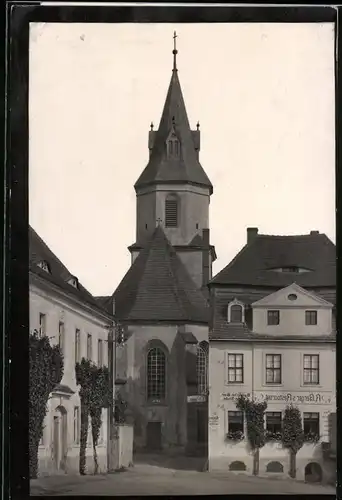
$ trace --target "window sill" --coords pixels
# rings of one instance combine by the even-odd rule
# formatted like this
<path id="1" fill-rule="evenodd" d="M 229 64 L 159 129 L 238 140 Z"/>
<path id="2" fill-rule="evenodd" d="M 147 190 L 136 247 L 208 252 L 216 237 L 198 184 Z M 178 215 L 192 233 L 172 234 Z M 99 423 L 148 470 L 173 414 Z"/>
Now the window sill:
<path id="1" fill-rule="evenodd" d="M 225 381 L 225 385 L 228 386 L 238 386 L 247 387 L 247 384 L 243 382 L 233 382 Z"/>
<path id="2" fill-rule="evenodd" d="M 276 388 L 280 388 L 284 387 L 284 384 L 282 383 L 266 383 L 266 382 L 262 384 L 263 387 L 268 388 L 274 387 Z"/>

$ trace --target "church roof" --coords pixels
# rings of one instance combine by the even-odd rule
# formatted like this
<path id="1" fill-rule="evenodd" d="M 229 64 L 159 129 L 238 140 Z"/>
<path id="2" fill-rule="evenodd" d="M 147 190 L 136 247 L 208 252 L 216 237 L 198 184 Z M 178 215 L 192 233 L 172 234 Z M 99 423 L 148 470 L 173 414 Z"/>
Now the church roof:
<path id="1" fill-rule="evenodd" d="M 176 67 L 174 67 L 163 110 L 158 130 L 155 133 L 155 138 L 149 161 L 139 178 L 135 184 L 135 189 L 151 184 L 160 183 L 190 183 L 204 186 L 209 188 L 212 194 L 213 189 L 212 185 L 198 159 L 198 154 L 195 149 L 192 132 L 190 127 Z M 179 159 L 168 159 L 166 153 L 166 141 L 173 128 L 181 145 L 181 155 Z"/>
<path id="2" fill-rule="evenodd" d="M 202 292 L 198 289 L 159 225 L 155 230 L 148 244 L 143 248 L 122 280 L 114 294 L 115 304 L 115 314 L 120 320 L 133 321 L 168 321 L 202 323 L 207 323 L 209 319 L 209 306 Z"/>
<path id="3" fill-rule="evenodd" d="M 102 313 L 108 315 L 107 311 L 92 295 L 70 272 L 45 243 L 31 226 L 29 226 L 29 268 L 31 272 L 48 282 L 52 283 L 70 295 L 71 295 Z M 77 286 L 74 286 L 68 282 L 72 279 L 76 279 Z M 45 263 L 45 269 L 42 268 L 42 263 Z"/>
<path id="4" fill-rule="evenodd" d="M 295 282 L 302 287 L 336 287 L 336 248 L 326 235 L 317 232 L 313 232 L 308 235 L 284 236 L 277 236 L 256 234 L 250 243 L 247 243 L 231 262 L 210 281 L 209 285 L 233 285 L 283 287 Z M 290 267 L 302 268 L 306 272 L 280 272 L 282 268 Z"/>

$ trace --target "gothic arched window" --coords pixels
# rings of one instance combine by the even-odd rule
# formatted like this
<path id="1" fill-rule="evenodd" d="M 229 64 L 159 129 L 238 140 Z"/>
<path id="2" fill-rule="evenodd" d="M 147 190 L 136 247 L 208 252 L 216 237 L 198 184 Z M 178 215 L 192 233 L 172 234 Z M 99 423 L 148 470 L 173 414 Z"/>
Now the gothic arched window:
<path id="1" fill-rule="evenodd" d="M 228 322 L 233 323 L 244 323 L 245 319 L 244 311 L 244 307 L 242 303 L 235 299 L 228 305 Z"/>
<path id="2" fill-rule="evenodd" d="M 156 347 L 149 350 L 147 356 L 147 398 L 160 400 L 165 398 L 166 380 L 166 358 L 165 354 L 161 348 Z"/>
<path id="3" fill-rule="evenodd" d="M 177 196 L 175 195 L 169 195 L 166 197 L 165 204 L 165 226 L 168 227 L 178 227 L 179 207 L 179 200 Z"/>
<path id="4" fill-rule="evenodd" d="M 204 341 L 197 346 L 197 358 L 196 362 L 197 380 L 198 394 L 204 395 L 207 394 L 208 388 L 208 343 Z"/>

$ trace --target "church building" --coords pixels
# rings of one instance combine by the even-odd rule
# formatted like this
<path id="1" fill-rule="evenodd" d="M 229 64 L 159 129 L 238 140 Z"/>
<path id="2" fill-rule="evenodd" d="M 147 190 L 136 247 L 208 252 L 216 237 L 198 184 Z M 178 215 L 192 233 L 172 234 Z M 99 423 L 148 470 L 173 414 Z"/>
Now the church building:
<path id="1" fill-rule="evenodd" d="M 209 221 L 209 205 L 213 187 L 199 160 L 200 142 L 199 123 L 194 131 L 190 127 L 177 70 L 177 51 L 174 45 L 172 74 L 159 126 L 155 131 L 152 124 L 148 139 L 149 157 L 147 165 L 134 185 L 136 196 L 136 240 L 129 248 L 131 255 L 131 265 L 112 297 L 98 297 L 101 303 L 110 308 L 114 298 L 115 316 L 125 333 L 124 341 L 117 349 L 116 377 L 125 382 L 120 391 L 127 402 L 134 421 L 134 450 L 156 450 L 207 454 L 207 381 L 209 308 L 207 285 L 212 276 L 212 262 L 216 259 L 215 248 L 210 244 Z"/>

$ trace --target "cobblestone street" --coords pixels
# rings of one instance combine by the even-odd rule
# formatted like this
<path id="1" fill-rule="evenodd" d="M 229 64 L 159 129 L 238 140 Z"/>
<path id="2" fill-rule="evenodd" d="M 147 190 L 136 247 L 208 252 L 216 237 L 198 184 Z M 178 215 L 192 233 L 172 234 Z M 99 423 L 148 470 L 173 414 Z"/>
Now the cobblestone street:
<path id="1" fill-rule="evenodd" d="M 335 488 L 327 485 L 321 485 L 307 484 L 289 479 L 268 479 L 229 473 L 219 473 L 199 472 L 200 460 L 188 459 L 188 470 L 171 468 L 167 466 L 154 465 L 152 460 L 148 460 L 149 463 L 140 461 L 127 470 L 110 475 L 88 476 L 61 476 L 40 478 L 31 482 L 31 495 L 46 496 L 87 495 L 91 496 L 112 495 L 188 495 L 234 494 L 336 494 Z"/>

